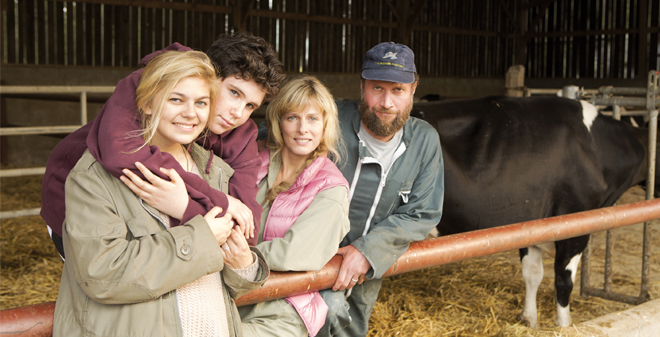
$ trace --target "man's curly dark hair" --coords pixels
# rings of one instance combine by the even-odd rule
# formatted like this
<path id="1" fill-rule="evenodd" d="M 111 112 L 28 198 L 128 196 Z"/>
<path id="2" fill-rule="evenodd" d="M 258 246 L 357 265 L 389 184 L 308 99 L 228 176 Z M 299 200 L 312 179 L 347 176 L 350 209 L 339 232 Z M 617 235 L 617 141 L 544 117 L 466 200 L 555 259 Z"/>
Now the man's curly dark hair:
<path id="1" fill-rule="evenodd" d="M 207 54 L 216 67 L 218 76 L 223 79 L 229 76 L 234 76 L 241 79 L 254 81 L 262 88 L 265 93 L 264 101 L 268 102 L 275 97 L 284 78 L 284 68 L 275 51 L 270 44 L 260 37 L 255 36 L 249 33 L 240 33 L 233 36 L 225 34 L 219 36 L 208 49 Z"/>

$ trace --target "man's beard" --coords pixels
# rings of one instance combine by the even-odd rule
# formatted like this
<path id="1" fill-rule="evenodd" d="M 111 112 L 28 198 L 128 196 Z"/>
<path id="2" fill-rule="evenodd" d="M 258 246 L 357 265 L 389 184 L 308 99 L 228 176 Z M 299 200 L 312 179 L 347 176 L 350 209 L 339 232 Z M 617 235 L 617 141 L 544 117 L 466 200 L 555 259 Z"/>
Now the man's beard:
<path id="1" fill-rule="evenodd" d="M 390 113 L 394 113 L 394 111 L 386 109 L 378 109 L 376 108 L 370 109 L 364 99 L 360 100 L 359 109 L 362 122 L 367 129 L 377 136 L 382 137 L 388 137 L 393 135 L 397 132 L 402 129 L 406 121 L 409 119 L 412 108 L 412 102 L 405 108 L 396 115 L 395 119 L 388 123 L 380 120 L 376 114 L 376 112 Z"/>

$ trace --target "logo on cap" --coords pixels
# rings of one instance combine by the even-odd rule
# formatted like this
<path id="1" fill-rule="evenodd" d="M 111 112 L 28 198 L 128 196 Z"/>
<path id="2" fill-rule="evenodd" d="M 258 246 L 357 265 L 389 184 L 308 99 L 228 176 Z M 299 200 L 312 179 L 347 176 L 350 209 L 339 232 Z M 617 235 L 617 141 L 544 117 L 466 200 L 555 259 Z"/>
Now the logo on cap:
<path id="1" fill-rule="evenodd" d="M 398 53 L 394 53 L 390 51 L 391 52 L 387 52 L 383 57 L 384 58 L 388 58 L 393 59 L 391 60 L 397 59 L 396 54 Z"/>

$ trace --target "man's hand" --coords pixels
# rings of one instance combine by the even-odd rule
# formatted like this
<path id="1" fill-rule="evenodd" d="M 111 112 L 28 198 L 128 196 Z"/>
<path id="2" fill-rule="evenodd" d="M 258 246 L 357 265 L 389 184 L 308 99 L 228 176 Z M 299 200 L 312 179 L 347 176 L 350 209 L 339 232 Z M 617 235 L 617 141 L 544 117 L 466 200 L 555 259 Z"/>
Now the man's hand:
<path id="1" fill-rule="evenodd" d="M 181 220 L 188 205 L 189 198 L 184 181 L 174 169 L 167 169 L 161 168 L 160 170 L 169 177 L 171 181 L 166 181 L 155 175 L 141 163 L 135 162 L 136 166 L 148 181 L 147 183 L 134 173 L 127 169 L 122 170 L 123 175 L 119 179 L 138 196 L 152 206 L 162 212 L 176 219 Z"/>
<path id="2" fill-rule="evenodd" d="M 342 255 L 343 259 L 336 282 L 332 288 L 334 291 L 350 289 L 357 284 L 362 284 L 365 280 L 365 275 L 370 270 L 371 265 L 361 252 L 351 245 L 345 247 L 339 248 L 337 254 Z"/>
<path id="3" fill-rule="evenodd" d="M 228 207 L 227 212 L 236 222 L 240 228 L 240 232 L 248 239 L 255 237 L 254 230 L 254 223 L 252 211 L 244 203 L 237 199 L 227 194 L 228 203 Z"/>

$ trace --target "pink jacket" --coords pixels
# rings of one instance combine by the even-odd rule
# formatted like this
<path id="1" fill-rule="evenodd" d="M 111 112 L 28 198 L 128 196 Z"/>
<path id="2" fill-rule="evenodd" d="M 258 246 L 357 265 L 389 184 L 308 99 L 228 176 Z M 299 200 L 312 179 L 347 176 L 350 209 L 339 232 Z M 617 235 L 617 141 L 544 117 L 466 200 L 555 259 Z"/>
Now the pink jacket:
<path id="1" fill-rule="evenodd" d="M 274 238 L 281 238 L 313 201 L 316 195 L 323 190 L 338 186 L 345 186 L 348 190 L 348 183 L 334 163 L 325 156 L 321 156 L 314 160 L 308 167 L 304 169 L 289 190 L 280 193 L 273 202 L 264 226 L 263 241 L 270 241 Z M 285 300 L 295 308 L 305 324 L 310 336 L 314 337 L 323 325 L 327 316 L 328 307 L 318 292 L 312 292 L 284 298 Z M 258 183 L 267 175 L 270 162 L 270 150 L 265 150 L 260 152 L 262 164 L 258 174 Z"/>

